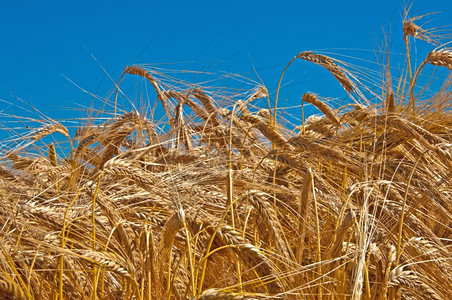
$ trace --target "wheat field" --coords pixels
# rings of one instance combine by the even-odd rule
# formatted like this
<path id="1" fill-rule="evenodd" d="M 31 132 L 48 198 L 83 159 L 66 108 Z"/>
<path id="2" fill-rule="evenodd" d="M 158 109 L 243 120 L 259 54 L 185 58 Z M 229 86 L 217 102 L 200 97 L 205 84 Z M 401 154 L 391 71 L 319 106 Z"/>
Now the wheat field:
<path id="1" fill-rule="evenodd" d="M 452 292 L 452 134 L 451 90 L 452 50 L 440 36 L 420 25 L 420 17 L 404 19 L 405 67 L 399 76 L 394 76 L 386 65 L 377 79 L 379 90 L 366 90 L 359 78 L 344 62 L 321 53 L 306 50 L 295 56 L 286 69 L 295 61 L 315 64 L 329 72 L 353 101 L 338 107 L 321 96 L 305 92 L 301 104 L 313 106 L 320 114 L 301 119 L 294 127 L 285 121 L 277 103 L 282 76 L 273 98 L 262 84 L 235 96 L 229 90 L 213 89 L 197 84 L 182 86 L 171 81 L 155 68 L 137 65 L 126 67 L 117 85 L 117 92 L 107 99 L 109 109 L 82 120 L 75 126 L 47 119 L 42 125 L 12 138 L 13 143 L 3 144 L 0 168 L 0 290 L 3 299 L 319 299 L 450 299 Z M 154 108 L 125 111 L 119 107 L 120 84 L 132 78 L 139 79 L 155 91 Z M 431 44 L 431 52 L 425 57 L 416 57 L 420 65 L 414 65 L 412 43 L 415 38 Z M 431 70 L 444 71 L 425 84 Z"/>

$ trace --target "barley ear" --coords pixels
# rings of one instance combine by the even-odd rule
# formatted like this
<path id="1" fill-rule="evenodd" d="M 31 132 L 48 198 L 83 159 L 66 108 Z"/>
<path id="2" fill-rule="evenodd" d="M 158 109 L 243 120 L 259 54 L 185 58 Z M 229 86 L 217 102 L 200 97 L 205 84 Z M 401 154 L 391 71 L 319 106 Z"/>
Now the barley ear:
<path id="1" fill-rule="evenodd" d="M 53 143 L 50 143 L 48 146 L 48 158 L 52 166 L 56 167 L 58 163 L 57 162 L 56 153 L 55 148 Z"/>
<path id="2" fill-rule="evenodd" d="M 70 140 L 70 136 L 68 130 L 65 126 L 60 123 L 56 122 L 56 123 L 46 126 L 37 132 L 32 136 L 32 140 L 36 141 L 41 139 L 48 135 L 52 134 L 57 132 L 62 134 L 68 138 Z"/>
<path id="3" fill-rule="evenodd" d="M 431 51 L 428 55 L 426 59 L 428 63 L 437 66 L 443 66 L 447 68 L 452 71 L 452 48 L 444 48 L 443 49 L 435 50 Z"/>
<path id="4" fill-rule="evenodd" d="M 2 299 L 26 300 L 30 299 L 26 296 L 26 295 L 19 287 L 15 282 L 6 281 L 0 280 L 0 292 L 2 295 Z"/>
<path id="5" fill-rule="evenodd" d="M 345 90 L 349 93 L 353 92 L 355 89 L 355 84 L 351 80 L 346 74 L 347 71 L 341 66 L 336 63 L 335 60 L 327 56 L 321 54 L 317 54 L 310 51 L 306 51 L 298 54 L 296 57 L 313 63 L 317 64 L 321 66 L 330 72 L 338 81 Z"/>
<path id="6" fill-rule="evenodd" d="M 127 66 L 124 71 L 123 74 L 127 74 L 136 75 L 140 76 L 148 80 L 153 86 L 164 109 L 168 118 L 170 119 L 171 118 L 171 114 L 168 107 L 166 100 L 167 100 L 166 97 L 160 88 L 157 82 L 153 76 L 145 69 L 141 67 L 137 66 Z"/>
<path id="7" fill-rule="evenodd" d="M 305 93 L 302 98 L 303 102 L 309 103 L 313 105 L 318 108 L 321 112 L 325 114 L 326 117 L 335 125 L 339 127 L 340 123 L 336 117 L 336 115 L 333 109 L 323 102 L 319 100 L 318 99 L 315 95 L 309 93 Z"/>

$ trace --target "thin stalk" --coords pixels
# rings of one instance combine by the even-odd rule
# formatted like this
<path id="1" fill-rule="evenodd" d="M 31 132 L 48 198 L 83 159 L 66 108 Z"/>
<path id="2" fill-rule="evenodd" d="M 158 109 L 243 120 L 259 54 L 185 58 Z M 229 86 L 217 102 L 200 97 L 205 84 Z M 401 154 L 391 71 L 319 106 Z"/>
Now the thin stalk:
<path id="1" fill-rule="evenodd" d="M 415 110 L 414 91 L 414 87 L 416 83 L 418 77 L 421 71 L 427 63 L 427 60 L 424 60 L 416 70 L 414 75 L 412 79 L 410 79 L 410 104 L 412 111 L 414 117 L 415 114 Z M 411 77 L 411 74 L 410 75 Z"/>
<path id="2" fill-rule="evenodd" d="M 370 256 L 368 253 L 366 261 L 364 268 L 365 282 L 365 298 L 367 299 L 371 299 L 370 278 L 369 280 L 369 262 Z"/>
<path id="3" fill-rule="evenodd" d="M 168 264 L 167 275 L 168 273 L 167 286 L 166 290 L 167 300 L 169 300 L 171 297 L 171 285 L 173 281 L 169 279 L 171 279 L 171 273 L 172 255 L 172 250 L 170 247 L 168 255 L 169 256 L 168 260 Z M 174 278 L 176 275 L 177 274 L 174 274 Z"/>
<path id="4" fill-rule="evenodd" d="M 192 296 L 193 298 L 196 294 L 195 275 L 194 269 L 195 269 L 193 260 L 194 260 L 191 247 L 191 240 L 188 228 L 187 227 L 185 220 L 183 223 L 187 241 L 187 253 L 189 261 L 190 267 L 190 281 L 192 292 Z"/>
<path id="5" fill-rule="evenodd" d="M 96 238 L 95 223 L 96 225 L 95 218 L 95 211 L 97 195 L 98 195 L 101 178 L 101 173 L 99 173 L 96 187 L 92 202 L 92 237 L 93 241 L 92 248 L 93 246 L 93 251 L 96 251 Z M 96 265 L 94 263 L 93 268 L 93 281 L 94 279 L 93 286 L 93 300 L 97 300 L 97 294 L 98 274 L 98 270 Z"/>
<path id="6" fill-rule="evenodd" d="M 318 205 L 316 197 L 314 182 L 314 176 L 312 176 L 311 179 L 311 184 L 313 199 L 315 215 L 316 223 L 317 246 L 316 249 L 316 263 L 319 263 L 317 269 L 317 274 L 321 275 L 321 244 L 320 227 L 319 214 L 318 209 Z M 322 278 L 321 276 L 320 279 L 320 283 L 318 286 L 318 299 L 322 299 Z"/>
<path id="7" fill-rule="evenodd" d="M 404 39 L 406 51 L 406 56 L 408 68 L 409 77 L 410 87 L 414 86 L 413 82 L 411 66 L 409 42 L 406 36 Z M 410 98 L 409 105 L 412 109 L 414 115 L 414 102 L 412 98 L 412 93 L 410 93 Z"/>
<path id="8" fill-rule="evenodd" d="M 276 91 L 274 108 L 273 117 L 273 126 L 276 126 L 277 108 L 279 94 L 281 82 L 285 72 L 288 68 L 293 62 L 295 60 L 298 58 L 298 55 L 297 55 L 289 62 L 282 72 L 279 79 Z"/>

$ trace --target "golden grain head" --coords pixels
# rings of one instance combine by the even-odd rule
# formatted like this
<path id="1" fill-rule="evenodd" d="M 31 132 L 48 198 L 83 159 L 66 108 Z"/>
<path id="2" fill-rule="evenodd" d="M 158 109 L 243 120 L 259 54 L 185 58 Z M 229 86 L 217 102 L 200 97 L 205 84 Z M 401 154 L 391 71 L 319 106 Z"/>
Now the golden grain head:
<path id="1" fill-rule="evenodd" d="M 433 65 L 438 66 L 442 66 L 447 68 L 452 71 L 452 48 L 443 48 L 441 49 L 436 49 L 430 52 L 426 58 L 427 62 Z"/>

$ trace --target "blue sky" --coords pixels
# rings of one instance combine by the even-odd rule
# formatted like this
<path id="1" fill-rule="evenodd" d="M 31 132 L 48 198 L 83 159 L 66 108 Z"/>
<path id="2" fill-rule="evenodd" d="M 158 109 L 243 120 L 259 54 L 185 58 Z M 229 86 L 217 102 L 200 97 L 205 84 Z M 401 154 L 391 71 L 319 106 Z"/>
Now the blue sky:
<path id="1" fill-rule="evenodd" d="M 2 43 L 0 49 L 0 110 L 7 111 L 8 103 L 17 104 L 20 98 L 54 119 L 71 117 L 69 107 L 78 105 L 89 106 L 93 98 L 80 89 L 106 97 L 114 86 L 99 64 L 100 64 L 116 82 L 127 64 L 165 64 L 166 68 L 233 72 L 258 80 L 253 67 L 268 87 L 270 92 L 274 92 L 280 72 L 291 58 L 301 51 L 322 49 L 327 52 L 338 53 L 373 60 L 375 51 L 384 39 L 384 32 L 391 36 L 391 52 L 403 54 L 401 22 L 405 1 L 388 0 L 374 1 L 360 0 L 322 1 L 161 1 L 50 1 L 0 0 L 0 35 Z M 329 74 L 304 62 L 297 62 L 285 76 L 285 86 L 282 92 L 282 105 L 299 105 L 301 95 L 308 90 L 327 96 L 335 95 L 340 87 Z M 411 9 L 411 16 L 438 11 L 442 12 L 428 19 L 432 22 L 426 25 L 431 27 L 452 24 L 452 6 L 449 0 L 416 0 Z M 372 64 L 362 61 L 363 68 L 373 68 Z M 421 48 L 423 42 L 416 42 Z"/>

